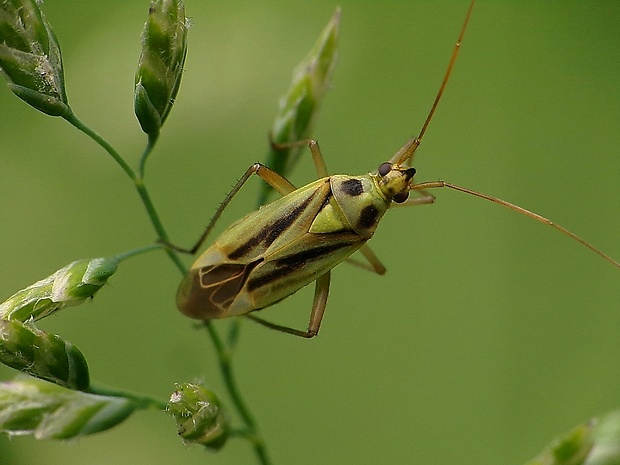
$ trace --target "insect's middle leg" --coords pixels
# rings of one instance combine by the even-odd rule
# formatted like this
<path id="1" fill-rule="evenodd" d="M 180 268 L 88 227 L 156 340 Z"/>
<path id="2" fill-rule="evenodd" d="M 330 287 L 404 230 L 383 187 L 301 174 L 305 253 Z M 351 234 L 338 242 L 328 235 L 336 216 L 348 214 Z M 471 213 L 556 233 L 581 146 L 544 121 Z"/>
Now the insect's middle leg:
<path id="1" fill-rule="evenodd" d="M 286 178 L 262 164 L 257 162 L 248 168 L 219 206 L 203 233 L 191 249 L 184 249 L 168 244 L 172 248 L 180 252 L 194 254 L 199 249 L 211 232 L 224 211 L 233 198 L 252 175 L 256 174 L 279 193 L 284 196 L 296 190 L 295 186 L 289 182 Z"/>
<path id="2" fill-rule="evenodd" d="M 385 274 L 386 270 L 385 266 L 381 262 L 367 244 L 364 244 L 359 250 L 366 260 L 366 262 L 359 261 L 354 258 L 347 258 L 347 263 L 357 266 L 364 269 L 375 273 L 381 275 Z"/>
<path id="3" fill-rule="evenodd" d="M 265 320 L 250 313 L 244 316 L 262 325 L 275 330 L 300 337 L 311 338 L 317 335 L 319 330 L 326 306 L 329 291 L 330 279 L 331 275 L 329 271 L 317 278 L 315 286 L 315 292 L 313 304 L 308 327 L 306 331 L 276 324 Z"/>

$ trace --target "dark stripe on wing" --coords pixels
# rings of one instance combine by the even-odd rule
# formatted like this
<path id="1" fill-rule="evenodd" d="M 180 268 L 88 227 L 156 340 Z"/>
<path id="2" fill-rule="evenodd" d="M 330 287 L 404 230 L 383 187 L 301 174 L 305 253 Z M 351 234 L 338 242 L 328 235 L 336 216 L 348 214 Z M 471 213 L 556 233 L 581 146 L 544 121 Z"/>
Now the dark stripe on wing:
<path id="1" fill-rule="evenodd" d="M 322 245 L 304 250 L 296 254 L 269 261 L 269 266 L 273 267 L 272 271 L 262 274 L 258 273 L 257 277 L 250 277 L 247 283 L 247 290 L 250 292 L 274 282 L 286 276 L 296 272 L 317 260 L 325 259 L 330 254 L 344 248 L 349 247 L 353 244 L 360 241 L 360 237 L 355 234 L 342 234 L 342 240 L 326 245 Z M 329 236 L 335 236 L 335 234 Z"/>
<path id="2" fill-rule="evenodd" d="M 301 215 L 316 195 L 316 191 L 293 209 L 283 216 L 278 218 L 251 237 L 244 243 L 227 255 L 232 260 L 236 260 L 248 254 L 257 246 L 262 243 L 264 247 L 269 247 L 278 237 L 281 234 L 289 228 Z"/>

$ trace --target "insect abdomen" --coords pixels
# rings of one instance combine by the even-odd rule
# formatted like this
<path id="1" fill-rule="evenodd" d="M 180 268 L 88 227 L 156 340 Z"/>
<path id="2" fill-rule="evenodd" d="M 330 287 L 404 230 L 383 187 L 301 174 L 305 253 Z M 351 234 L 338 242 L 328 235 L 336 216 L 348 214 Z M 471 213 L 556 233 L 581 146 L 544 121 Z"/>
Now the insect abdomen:
<path id="1" fill-rule="evenodd" d="M 209 319 L 220 318 L 229 316 L 229 309 L 231 305 L 239 296 L 249 274 L 262 260 L 261 259 L 249 264 L 232 264 L 228 263 L 212 265 L 192 269 L 186 276 L 179 287 L 176 300 L 177 306 L 182 313 L 189 317 L 199 319 Z"/>

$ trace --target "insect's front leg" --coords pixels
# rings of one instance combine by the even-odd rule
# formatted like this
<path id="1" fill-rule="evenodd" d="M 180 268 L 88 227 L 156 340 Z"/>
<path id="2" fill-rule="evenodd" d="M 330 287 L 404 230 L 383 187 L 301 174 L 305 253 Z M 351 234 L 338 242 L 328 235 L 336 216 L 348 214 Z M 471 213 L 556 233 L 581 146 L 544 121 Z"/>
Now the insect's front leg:
<path id="1" fill-rule="evenodd" d="M 329 271 L 319 277 L 315 282 L 315 292 L 313 304 L 308 327 L 306 331 L 280 325 L 267 321 L 252 314 L 245 314 L 246 317 L 262 325 L 275 330 L 300 337 L 308 338 L 312 338 L 318 334 L 319 330 L 326 306 L 329 290 L 331 273 Z"/>
<path id="2" fill-rule="evenodd" d="M 430 194 L 427 190 L 419 189 L 414 191 L 417 195 L 416 197 L 412 197 L 401 203 L 392 202 L 391 207 L 415 206 L 420 205 L 426 205 L 434 203 L 435 199 L 435 195 Z"/>
<path id="3" fill-rule="evenodd" d="M 385 267 L 366 243 L 358 251 L 363 255 L 367 262 L 368 263 L 359 261 L 354 258 L 348 258 L 346 262 L 381 275 L 385 274 L 386 270 Z M 424 190 L 420 190 L 416 193 L 421 194 L 417 197 L 411 198 L 401 203 L 392 203 L 392 207 L 412 206 L 430 204 L 434 202 L 435 198 L 432 194 Z"/>
<path id="4" fill-rule="evenodd" d="M 363 255 L 367 262 L 363 262 L 355 259 L 356 258 L 347 258 L 347 263 L 357 266 L 364 269 L 375 273 L 379 275 L 383 275 L 386 271 L 385 267 L 374 253 L 367 244 L 363 244 L 358 251 Z"/>

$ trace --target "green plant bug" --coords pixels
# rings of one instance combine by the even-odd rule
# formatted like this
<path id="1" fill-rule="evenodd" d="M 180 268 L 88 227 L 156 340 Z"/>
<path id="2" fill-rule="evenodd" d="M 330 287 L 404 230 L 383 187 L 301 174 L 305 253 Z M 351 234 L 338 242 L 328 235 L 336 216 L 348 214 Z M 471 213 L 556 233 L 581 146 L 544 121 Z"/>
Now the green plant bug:
<path id="1" fill-rule="evenodd" d="M 386 270 L 367 244 L 387 210 L 395 206 L 413 206 L 433 203 L 435 199 L 427 190 L 446 187 L 499 204 L 550 226 L 582 244 L 618 268 L 620 263 L 566 229 L 537 214 L 509 202 L 443 181 L 415 183 L 412 161 L 437 108 L 456 60 L 476 0 L 472 0 L 435 100 L 418 136 L 409 140 L 389 161 L 380 164 L 377 171 L 360 176 L 342 175 L 329 175 L 318 143 L 313 140 L 297 142 L 308 145 L 319 179 L 298 189 L 281 175 L 259 163 L 255 163 L 248 169 L 226 197 L 197 243 L 190 250 L 176 249 L 194 254 L 199 249 L 232 199 L 254 173 L 277 191 L 282 197 L 244 217 L 227 228 L 195 262 L 179 287 L 176 300 L 177 306 L 184 315 L 195 319 L 208 320 L 243 315 L 269 328 L 307 338 L 318 335 L 327 301 L 332 269 L 358 251 L 366 258 L 364 263 L 354 262 L 382 276 Z M 286 298 L 311 282 L 315 282 L 315 294 L 307 330 L 300 330 L 268 322 L 251 313 L 270 306 Z"/>

